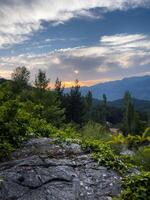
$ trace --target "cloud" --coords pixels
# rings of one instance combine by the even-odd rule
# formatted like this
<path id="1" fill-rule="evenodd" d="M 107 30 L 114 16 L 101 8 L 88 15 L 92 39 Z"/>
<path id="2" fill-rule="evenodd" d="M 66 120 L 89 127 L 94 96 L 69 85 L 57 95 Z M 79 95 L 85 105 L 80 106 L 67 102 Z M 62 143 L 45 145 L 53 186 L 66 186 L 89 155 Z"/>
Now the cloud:
<path id="1" fill-rule="evenodd" d="M 0 48 L 5 48 L 17 43 L 21 43 L 29 39 L 34 32 L 39 30 L 43 28 L 43 21 L 49 22 L 54 25 L 60 24 L 73 18 L 79 18 L 81 17 L 94 19 L 103 17 L 101 15 L 97 15 L 94 11 L 95 8 L 99 8 L 106 12 L 116 10 L 124 10 L 137 7 L 150 7 L 150 1 L 148 0 L 107 0 L 85 0 L 87 1 L 79 0 L 29 0 L 31 1 L 23 0 L 0 0 Z"/>
<path id="2" fill-rule="evenodd" d="M 122 45 L 132 43 L 136 41 L 140 41 L 141 40 L 146 39 L 146 36 L 141 34 L 127 35 L 129 34 L 116 34 L 118 35 L 110 36 L 103 36 L 100 41 L 106 45 L 114 46 L 115 45 Z"/>
<path id="3" fill-rule="evenodd" d="M 32 54 L 25 54 L 16 56 L 0 57 L 0 76 L 7 74 L 16 67 L 24 65 L 28 67 L 31 71 L 33 81 L 35 74 L 39 68 L 44 69 L 47 73 L 47 74 L 51 79 L 53 81 L 58 77 L 63 80 L 73 81 L 76 78 L 78 78 L 84 82 L 89 84 L 89 80 L 108 80 L 114 78 L 121 78 L 125 76 L 130 76 L 140 74 L 149 73 L 150 57 L 150 37 L 146 35 L 140 34 L 127 35 L 127 34 L 116 35 L 106 36 L 101 37 L 100 42 L 97 46 L 87 47 L 80 47 L 64 49 L 56 50 L 52 52 L 47 53 L 38 55 Z"/>

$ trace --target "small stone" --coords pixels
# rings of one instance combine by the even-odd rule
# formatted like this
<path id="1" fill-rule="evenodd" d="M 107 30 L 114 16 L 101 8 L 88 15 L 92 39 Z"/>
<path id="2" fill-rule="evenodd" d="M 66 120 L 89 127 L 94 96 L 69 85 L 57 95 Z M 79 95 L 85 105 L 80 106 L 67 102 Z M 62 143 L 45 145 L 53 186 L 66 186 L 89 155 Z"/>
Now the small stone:
<path id="1" fill-rule="evenodd" d="M 107 197 L 107 200 L 112 200 L 112 197 Z"/>

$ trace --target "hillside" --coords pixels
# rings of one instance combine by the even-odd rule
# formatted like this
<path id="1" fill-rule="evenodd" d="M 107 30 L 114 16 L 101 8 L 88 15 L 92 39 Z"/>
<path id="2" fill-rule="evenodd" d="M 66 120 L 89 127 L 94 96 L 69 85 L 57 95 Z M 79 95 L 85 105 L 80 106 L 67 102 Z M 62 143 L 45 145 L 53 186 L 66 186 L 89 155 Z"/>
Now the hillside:
<path id="1" fill-rule="evenodd" d="M 137 111 L 146 112 L 150 112 L 150 101 L 135 99 L 136 98 L 132 99 L 133 105 L 134 103 L 135 108 Z M 114 100 L 116 101 L 109 102 L 109 105 L 114 106 L 112 107 L 122 108 L 124 103 L 123 100 L 124 99 L 120 99 L 118 100 Z"/>
<path id="2" fill-rule="evenodd" d="M 4 82 L 8 80 L 5 79 L 0 77 L 0 84 L 4 83 Z"/>
<path id="3" fill-rule="evenodd" d="M 134 98 L 139 99 L 146 100 L 150 100 L 150 76 L 143 76 L 141 77 L 135 77 L 127 78 L 120 80 L 113 81 L 104 83 L 97 84 L 90 87 L 81 87 L 81 90 L 83 94 L 86 94 L 89 89 L 92 93 L 94 98 L 95 98 L 99 99 L 104 93 L 107 95 L 108 101 L 112 101 L 123 98 L 124 92 L 128 90 Z M 66 91 L 68 91 L 67 89 Z"/>

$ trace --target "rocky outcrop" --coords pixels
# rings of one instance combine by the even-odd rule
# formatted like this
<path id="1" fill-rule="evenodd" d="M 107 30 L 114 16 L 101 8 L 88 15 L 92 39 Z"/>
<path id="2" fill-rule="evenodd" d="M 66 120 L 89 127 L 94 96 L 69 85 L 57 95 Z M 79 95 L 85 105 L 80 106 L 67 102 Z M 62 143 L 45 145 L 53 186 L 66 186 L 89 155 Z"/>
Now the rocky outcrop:
<path id="1" fill-rule="evenodd" d="M 0 200 L 111 200 L 112 196 L 118 195 L 120 190 L 119 183 L 120 178 L 118 174 L 111 170 L 99 165 L 92 159 L 90 154 L 82 151 L 80 145 L 73 143 L 72 144 L 62 143 L 56 144 L 54 140 L 46 138 L 42 138 L 38 139 L 33 139 L 28 142 L 20 149 L 16 151 L 12 154 L 12 160 L 8 162 L 2 163 L 0 165 Z"/>

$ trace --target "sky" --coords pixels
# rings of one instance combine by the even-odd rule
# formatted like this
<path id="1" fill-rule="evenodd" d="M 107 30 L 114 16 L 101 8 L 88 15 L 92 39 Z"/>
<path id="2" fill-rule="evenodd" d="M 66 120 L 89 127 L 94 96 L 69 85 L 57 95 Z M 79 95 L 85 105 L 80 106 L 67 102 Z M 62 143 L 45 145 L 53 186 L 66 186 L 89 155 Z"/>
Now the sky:
<path id="1" fill-rule="evenodd" d="M 26 66 L 31 72 L 31 81 L 33 81 L 39 69 L 44 70 L 53 84 L 57 77 L 64 82 L 66 86 L 70 86 L 75 79 L 79 79 L 81 85 L 93 85 L 97 83 L 120 79 L 125 77 L 150 75 L 150 0 L 0 0 L 0 77 L 11 78 L 11 74 L 14 69 L 19 66 Z"/>

